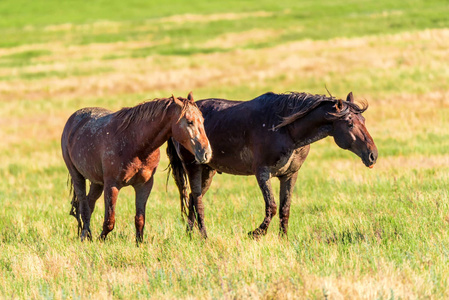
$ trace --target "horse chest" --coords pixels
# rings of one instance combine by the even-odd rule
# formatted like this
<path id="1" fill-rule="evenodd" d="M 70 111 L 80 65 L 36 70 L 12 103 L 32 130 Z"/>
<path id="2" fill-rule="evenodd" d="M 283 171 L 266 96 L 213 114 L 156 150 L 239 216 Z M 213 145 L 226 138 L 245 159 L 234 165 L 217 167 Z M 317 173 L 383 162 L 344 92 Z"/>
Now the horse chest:
<path id="1" fill-rule="evenodd" d="M 238 151 L 231 149 L 220 147 L 213 153 L 212 159 L 209 165 L 216 170 L 221 173 L 225 173 L 239 175 L 253 175 L 253 168 L 254 156 L 252 152 L 248 147 L 244 146 Z"/>
<path id="2" fill-rule="evenodd" d="M 272 175 L 276 176 L 281 175 L 285 173 L 290 169 L 291 163 L 294 157 L 293 152 L 294 151 L 290 151 L 280 156 L 280 157 L 278 161 L 272 166 L 270 167 Z"/>
<path id="3" fill-rule="evenodd" d="M 304 146 L 306 147 L 299 148 L 289 152 L 281 156 L 279 160 L 270 169 L 272 176 L 280 176 L 284 175 L 288 173 L 294 173 L 298 171 L 306 158 L 309 152 L 310 146 Z"/>
<path id="4" fill-rule="evenodd" d="M 146 182 L 150 180 L 154 173 L 158 165 L 160 156 L 159 151 L 155 151 L 144 159 L 140 159 L 137 157 L 134 158 L 126 165 L 121 174 L 122 180 L 126 185 L 133 185 Z"/>

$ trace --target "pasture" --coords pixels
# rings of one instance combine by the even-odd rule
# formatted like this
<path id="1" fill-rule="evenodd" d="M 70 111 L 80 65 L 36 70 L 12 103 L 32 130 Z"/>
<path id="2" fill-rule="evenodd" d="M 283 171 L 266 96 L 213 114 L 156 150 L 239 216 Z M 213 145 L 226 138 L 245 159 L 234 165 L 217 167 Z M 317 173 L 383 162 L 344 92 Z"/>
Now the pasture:
<path id="1" fill-rule="evenodd" d="M 449 26 L 447 1 L 281 1 L 227 1 L 223 2 L 170 0 L 159 4 L 145 4 L 140 1 L 92 1 L 0 1 L 0 291 L 0 298 L 65 299 L 104 298 L 259 298 L 264 299 L 423 298 L 440 299 L 449 297 Z M 134 194 L 131 188 L 121 190 L 117 203 L 115 228 L 106 241 L 79 242 L 76 221 L 70 214 L 70 202 L 67 175 L 60 148 L 60 137 L 67 118 L 76 110 L 83 107 L 100 106 L 115 110 L 157 97 L 186 96 L 191 90 L 196 100 L 211 97 L 248 100 L 268 91 L 278 92 L 294 91 L 326 94 L 325 84 L 333 95 L 344 99 L 351 90 L 356 99 L 366 99 L 371 106 L 364 114 L 367 126 L 379 150 L 379 157 L 374 169 L 367 169 L 357 156 L 339 148 L 331 138 L 314 143 L 298 177 L 291 208 L 288 240 L 278 239 L 279 219 L 275 216 L 266 236 L 257 241 L 248 238 L 247 233 L 259 225 L 264 216 L 264 203 L 255 178 L 217 174 L 204 200 L 209 240 L 203 241 L 197 231 L 190 237 L 186 235 L 179 207 L 178 192 L 172 180 L 166 185 L 168 159 L 163 145 L 161 160 L 147 207 L 146 227 L 142 247 L 135 247 Z M 92 216 L 91 229 L 94 237 L 100 235 L 105 206 L 101 197 Z M 279 189 L 278 180 L 273 180 L 276 195 Z"/>

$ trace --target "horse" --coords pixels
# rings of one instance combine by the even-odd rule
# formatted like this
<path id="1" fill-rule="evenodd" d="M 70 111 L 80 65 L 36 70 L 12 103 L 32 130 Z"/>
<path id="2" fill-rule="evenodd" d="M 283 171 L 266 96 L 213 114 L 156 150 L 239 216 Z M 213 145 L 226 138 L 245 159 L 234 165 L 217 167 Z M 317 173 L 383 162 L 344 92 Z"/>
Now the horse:
<path id="1" fill-rule="evenodd" d="M 196 102 L 204 117 L 204 126 L 214 154 L 208 163 L 197 163 L 181 144 L 169 139 L 167 146 L 167 153 L 175 182 L 179 190 L 182 210 L 188 218 L 187 231 L 191 231 L 196 221 L 201 234 L 205 239 L 207 235 L 204 219 L 204 208 L 202 199 L 209 188 L 216 172 L 238 175 L 255 175 L 265 202 L 265 217 L 260 226 L 248 234 L 255 238 L 266 234 L 269 225 L 277 209 L 270 181 L 273 176 L 280 180 L 280 205 L 279 209 L 280 227 L 279 236 L 287 236 L 292 192 L 300 169 L 308 155 L 311 144 L 328 136 L 333 136 L 335 142 L 340 148 L 350 150 L 358 156 L 367 167 L 372 168 L 378 157 L 377 147 L 365 126 L 365 120 L 362 114 L 368 107 L 366 100 L 360 105 L 355 103 L 352 92 L 348 94 L 345 101 L 329 96 L 294 92 L 279 94 L 269 92 L 249 101 L 234 101 L 214 98 L 201 100 Z M 187 195 L 187 177 L 190 184 L 190 196 Z M 188 205 L 188 215 L 184 207 Z"/>
<path id="2" fill-rule="evenodd" d="M 121 188 L 130 185 L 134 188 L 136 212 L 135 216 L 136 238 L 137 245 L 142 242 L 145 223 L 145 210 L 147 201 L 153 187 L 153 178 L 160 159 L 160 146 L 171 138 L 188 150 L 198 163 L 208 163 L 212 154 L 210 145 L 204 130 L 202 114 L 194 102 L 191 92 L 187 98 L 175 97 L 156 99 L 142 103 L 133 107 L 126 107 L 116 112 L 97 107 L 84 108 L 77 111 L 70 116 L 64 128 L 61 139 L 61 145 L 63 158 L 69 172 L 69 177 L 73 194 L 71 213 L 78 221 L 78 233 L 82 241 L 86 238 L 92 240 L 90 221 L 96 202 L 104 191 L 105 211 L 103 229 L 100 236 L 100 240 L 105 240 L 109 232 L 113 230 L 115 223 L 115 208 L 118 194 Z M 86 178 L 91 182 L 89 192 L 86 196 Z"/>

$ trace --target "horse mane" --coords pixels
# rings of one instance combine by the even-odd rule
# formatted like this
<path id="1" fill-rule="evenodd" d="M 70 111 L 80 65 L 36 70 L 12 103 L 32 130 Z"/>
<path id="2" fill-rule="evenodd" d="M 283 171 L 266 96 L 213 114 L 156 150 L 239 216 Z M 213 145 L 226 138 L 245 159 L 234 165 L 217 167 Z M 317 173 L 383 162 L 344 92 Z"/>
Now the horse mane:
<path id="1" fill-rule="evenodd" d="M 256 98 L 276 106 L 276 112 L 281 118 L 281 123 L 274 127 L 275 130 L 292 123 L 308 114 L 316 108 L 324 103 L 332 103 L 336 105 L 341 101 L 343 107 L 335 112 L 328 112 L 327 119 L 332 120 L 346 117 L 350 113 L 361 114 L 369 107 L 366 101 L 361 102 L 361 106 L 355 103 L 346 101 L 330 96 L 315 94 L 293 92 L 278 94 L 270 92 Z"/>
<path id="2" fill-rule="evenodd" d="M 168 107 L 175 101 L 173 96 L 169 98 L 159 98 L 144 102 L 137 105 L 133 107 L 125 107 L 116 112 L 115 117 L 121 120 L 117 131 L 120 132 L 126 129 L 131 123 L 135 123 L 140 122 L 144 120 L 152 120 L 157 117 L 164 118 L 166 114 Z M 180 118 L 185 114 L 188 109 L 192 105 L 186 98 L 178 97 L 177 99 L 181 101 L 183 105 L 180 115 Z"/>

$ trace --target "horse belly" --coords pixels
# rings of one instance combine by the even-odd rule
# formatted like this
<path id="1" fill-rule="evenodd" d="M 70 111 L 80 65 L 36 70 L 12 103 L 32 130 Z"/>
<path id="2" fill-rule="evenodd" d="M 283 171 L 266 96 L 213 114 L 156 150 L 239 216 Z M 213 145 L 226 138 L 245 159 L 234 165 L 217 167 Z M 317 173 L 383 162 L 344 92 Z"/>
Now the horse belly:
<path id="1" fill-rule="evenodd" d="M 213 168 L 219 172 L 237 175 L 254 175 L 253 166 L 253 154 L 251 150 L 246 147 L 242 147 L 241 151 L 229 151 L 229 153 L 225 150 L 218 150 L 213 153 L 212 159 L 209 165 Z"/>

